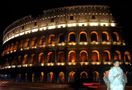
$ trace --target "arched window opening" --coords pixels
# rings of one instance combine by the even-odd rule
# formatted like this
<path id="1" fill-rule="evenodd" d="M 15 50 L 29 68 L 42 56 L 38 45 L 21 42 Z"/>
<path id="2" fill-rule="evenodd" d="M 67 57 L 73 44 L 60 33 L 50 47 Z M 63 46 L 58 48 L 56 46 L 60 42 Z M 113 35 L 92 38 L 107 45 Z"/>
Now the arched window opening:
<path id="1" fill-rule="evenodd" d="M 49 35 L 49 41 L 48 39 L 49 43 L 50 44 L 55 44 L 55 35 L 53 34 L 51 35 Z"/>
<path id="2" fill-rule="evenodd" d="M 27 48 L 29 47 L 29 39 L 26 39 L 25 42 L 24 47 Z"/>
<path id="3" fill-rule="evenodd" d="M 40 81 L 43 82 L 44 80 L 44 72 L 41 72 L 40 75 Z"/>
<path id="4" fill-rule="evenodd" d="M 120 51 L 116 50 L 114 53 L 114 60 L 121 60 L 121 55 Z"/>
<path id="5" fill-rule="evenodd" d="M 14 47 L 14 43 L 12 43 L 11 46 L 10 51 L 13 51 Z"/>
<path id="6" fill-rule="evenodd" d="M 33 47 L 37 46 L 37 39 L 35 38 L 33 38 L 31 42 L 31 47 Z"/>
<path id="7" fill-rule="evenodd" d="M 21 50 L 23 47 L 23 41 L 21 39 L 20 44 L 19 46 Z"/>
<path id="8" fill-rule="evenodd" d="M 54 73 L 53 72 L 49 72 L 47 76 L 47 78 L 49 82 L 53 82 L 54 77 Z"/>
<path id="9" fill-rule="evenodd" d="M 102 35 L 102 42 L 107 42 L 109 39 L 109 37 L 107 32 L 103 32 Z"/>
<path id="10" fill-rule="evenodd" d="M 36 64 L 36 56 L 37 55 L 33 54 L 31 56 L 31 64 Z"/>
<path id="11" fill-rule="evenodd" d="M 98 82 L 99 80 L 99 72 L 95 71 L 93 73 L 93 81 Z"/>
<path id="12" fill-rule="evenodd" d="M 53 52 L 49 52 L 47 56 L 47 59 L 48 63 L 54 62 L 55 61 L 55 57 Z"/>
<path id="13" fill-rule="evenodd" d="M 125 50 L 124 57 L 124 61 L 126 62 L 130 62 L 131 58 L 130 52 L 126 51 Z"/>
<path id="14" fill-rule="evenodd" d="M 59 40 L 58 43 L 64 43 L 65 41 L 65 35 L 64 34 L 60 34 L 59 36 Z"/>
<path id="15" fill-rule="evenodd" d="M 113 38 L 113 42 L 118 42 L 119 40 L 119 34 L 117 32 L 113 32 L 112 36 Z"/>
<path id="16" fill-rule="evenodd" d="M 68 62 L 75 62 L 76 60 L 76 52 L 74 51 L 70 51 L 68 55 Z"/>
<path id="17" fill-rule="evenodd" d="M 65 53 L 63 52 L 59 52 L 58 55 L 58 61 L 56 62 L 64 62 L 65 60 Z"/>
<path id="18" fill-rule="evenodd" d="M 26 53 L 24 56 L 23 64 L 28 64 L 28 55 Z"/>
<path id="19" fill-rule="evenodd" d="M 83 50 L 82 50 L 79 55 L 80 55 L 80 62 L 87 62 L 88 60 L 88 56 L 87 51 Z"/>
<path id="20" fill-rule="evenodd" d="M 65 76 L 64 72 L 60 72 L 59 75 L 59 82 L 63 83 L 65 80 Z"/>
<path id="21" fill-rule="evenodd" d="M 104 62 L 105 60 L 106 62 L 110 61 L 110 52 L 108 50 L 104 50 L 103 53 L 103 58 L 102 56 Z"/>
<path id="22" fill-rule="evenodd" d="M 80 73 L 80 78 L 84 79 L 88 78 L 88 73 L 85 71 L 84 71 Z"/>
<path id="23" fill-rule="evenodd" d="M 74 32 L 70 32 L 72 33 L 69 33 L 68 37 L 68 41 L 71 42 L 76 42 L 76 37 Z"/>
<path id="24" fill-rule="evenodd" d="M 39 44 L 41 46 L 45 45 L 46 41 L 45 37 L 44 36 L 40 39 Z"/>
<path id="25" fill-rule="evenodd" d="M 87 42 L 87 36 L 86 32 L 81 32 L 80 35 L 80 42 Z"/>
<path id="26" fill-rule="evenodd" d="M 99 60 L 99 52 L 97 50 L 94 50 L 93 49 L 92 54 L 91 58 L 93 62 L 98 62 Z"/>
<path id="27" fill-rule="evenodd" d="M 40 64 L 44 64 L 44 54 L 42 53 L 41 52 L 38 56 L 38 63 Z"/>
<path id="28" fill-rule="evenodd" d="M 98 40 L 98 36 L 97 32 L 93 31 L 91 34 L 91 42 L 97 42 Z"/>
<path id="29" fill-rule="evenodd" d="M 76 72 L 72 71 L 70 72 L 69 73 L 68 82 L 74 82 L 75 78 L 75 73 Z"/>

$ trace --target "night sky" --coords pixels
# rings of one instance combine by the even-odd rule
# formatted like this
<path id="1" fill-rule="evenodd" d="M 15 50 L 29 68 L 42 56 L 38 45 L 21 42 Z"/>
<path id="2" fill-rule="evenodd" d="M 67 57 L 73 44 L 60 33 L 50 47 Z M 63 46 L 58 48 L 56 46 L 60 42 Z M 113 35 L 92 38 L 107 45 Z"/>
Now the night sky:
<path id="1" fill-rule="evenodd" d="M 131 11 L 132 5 L 131 0 L 0 0 L 0 39 L 2 39 L 2 33 L 5 28 L 14 21 L 25 16 L 30 15 L 35 16 L 39 14 L 41 14 L 44 9 L 52 8 L 64 6 L 77 5 L 86 4 L 106 4 L 110 6 L 113 14 L 117 21 L 122 26 L 123 30 L 124 37 L 126 41 L 126 43 L 130 46 L 132 46 L 132 39 L 129 38 L 132 38 L 131 33 L 132 29 L 131 25 L 132 15 L 132 9 Z"/>

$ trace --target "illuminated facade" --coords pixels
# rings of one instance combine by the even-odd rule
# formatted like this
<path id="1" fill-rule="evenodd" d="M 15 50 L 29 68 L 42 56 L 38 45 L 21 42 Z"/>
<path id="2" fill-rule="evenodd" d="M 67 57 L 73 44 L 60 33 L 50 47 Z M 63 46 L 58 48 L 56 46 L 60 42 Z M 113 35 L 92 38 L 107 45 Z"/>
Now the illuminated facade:
<path id="1" fill-rule="evenodd" d="M 68 83 L 73 81 L 77 78 L 88 78 L 93 81 L 99 81 L 100 78 L 102 78 L 103 72 L 111 65 L 113 60 L 120 60 L 122 65 L 123 63 L 127 68 L 131 62 L 131 54 L 129 50 L 130 49 L 126 49 L 126 45 L 123 39 L 121 34 L 122 30 L 118 25 L 112 15 L 109 9 L 109 6 L 101 5 L 82 5 L 78 6 L 74 6 L 64 7 L 46 10 L 43 11 L 43 14 L 35 18 L 30 17 L 32 16 L 27 16 L 23 18 L 16 21 L 7 27 L 3 33 L 3 57 L 0 72 L 4 74 L 10 75 L 11 77 L 26 81 L 32 81 L 49 82 Z M 126 70 L 126 73 L 129 73 L 129 70 Z"/>

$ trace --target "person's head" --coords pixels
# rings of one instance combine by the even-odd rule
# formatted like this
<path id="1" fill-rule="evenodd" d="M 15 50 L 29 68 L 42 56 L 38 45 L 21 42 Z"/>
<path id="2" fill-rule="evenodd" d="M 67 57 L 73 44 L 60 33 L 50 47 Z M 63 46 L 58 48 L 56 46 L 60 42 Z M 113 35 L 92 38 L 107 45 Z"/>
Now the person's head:
<path id="1" fill-rule="evenodd" d="M 120 61 L 118 60 L 114 60 L 113 63 L 114 66 L 118 67 L 120 65 Z"/>

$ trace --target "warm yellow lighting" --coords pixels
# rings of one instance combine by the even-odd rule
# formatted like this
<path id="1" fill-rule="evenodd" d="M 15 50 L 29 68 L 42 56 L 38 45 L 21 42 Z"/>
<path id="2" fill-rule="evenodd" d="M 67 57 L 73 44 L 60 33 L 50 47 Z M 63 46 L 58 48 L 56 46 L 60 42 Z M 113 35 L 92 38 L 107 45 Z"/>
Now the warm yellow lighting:
<path id="1" fill-rule="evenodd" d="M 27 34 L 31 32 L 30 30 L 26 31 L 25 30 L 25 34 Z"/>
<path id="2" fill-rule="evenodd" d="M 57 63 L 58 67 L 60 64 L 61 63 Z"/>
<path id="3" fill-rule="evenodd" d="M 37 29 L 32 29 L 32 32 L 37 32 L 39 30 Z"/>
<path id="4" fill-rule="evenodd" d="M 87 23 L 78 23 L 78 26 L 87 26 Z"/>
<path id="5" fill-rule="evenodd" d="M 114 27 L 117 25 L 115 23 L 111 23 L 111 26 Z"/>
<path id="6" fill-rule="evenodd" d="M 107 45 L 110 45 L 111 43 L 112 42 L 107 42 Z"/>
<path id="7" fill-rule="evenodd" d="M 97 65 L 100 65 L 100 62 L 96 62 Z"/>
<path id="8" fill-rule="evenodd" d="M 71 42 L 67 44 L 71 45 L 76 45 L 76 43 L 74 42 Z"/>
<path id="9" fill-rule="evenodd" d="M 74 23 L 68 23 L 67 26 L 70 27 L 74 27 L 78 24 Z"/>
<path id="10" fill-rule="evenodd" d="M 64 64 L 66 63 L 61 63 L 62 66 L 66 65 Z"/>
<path id="11" fill-rule="evenodd" d="M 118 43 L 114 41 L 113 44 L 114 45 L 116 45 Z"/>
<path id="12" fill-rule="evenodd" d="M 30 67 L 33 65 L 31 64 L 27 65 Z"/>
<path id="13" fill-rule="evenodd" d="M 128 63 L 130 62 L 125 62 L 126 65 L 130 64 Z"/>
<path id="14" fill-rule="evenodd" d="M 60 24 L 56 27 L 60 28 L 64 27 L 62 28 L 66 27 L 66 24 Z"/>
<path id="15" fill-rule="evenodd" d="M 21 67 L 21 65 L 17 65 L 17 67 Z"/>
<path id="16" fill-rule="evenodd" d="M 21 65 L 24 67 L 25 67 L 29 66 L 26 64 Z"/>
<path id="17" fill-rule="evenodd" d="M 108 62 L 109 65 L 113 63 L 112 62 Z"/>
<path id="18" fill-rule="evenodd" d="M 19 35 L 20 34 L 15 34 L 14 38 L 15 37 L 18 37 Z"/>
<path id="19" fill-rule="evenodd" d="M 41 27 L 39 30 L 39 31 L 46 30 L 48 28 L 46 27 Z"/>
<path id="20" fill-rule="evenodd" d="M 11 68 L 11 66 L 7 66 L 6 68 Z"/>
<path id="21" fill-rule="evenodd" d="M 123 45 L 125 46 L 126 45 L 123 41 Z"/>
<path id="22" fill-rule="evenodd" d="M 41 63 L 41 66 L 44 66 L 44 63 Z"/>
<path id="23" fill-rule="evenodd" d="M 52 26 L 48 26 L 48 29 L 55 29 L 57 27 L 54 25 Z"/>
<path id="24" fill-rule="evenodd" d="M 100 23 L 100 26 L 109 26 L 109 23 Z"/>
<path id="25" fill-rule="evenodd" d="M 121 45 L 121 42 L 117 42 L 117 45 Z"/>
<path id="26" fill-rule="evenodd" d="M 89 43 L 87 42 L 81 42 L 78 44 L 83 45 L 87 45 Z"/>
<path id="27" fill-rule="evenodd" d="M 47 66 L 54 66 L 54 63 L 47 63 Z"/>
<path id="28" fill-rule="evenodd" d="M 13 65 L 10 67 L 14 68 L 17 66 Z"/>
<path id="29" fill-rule="evenodd" d="M 24 32 L 22 32 L 21 31 L 20 36 L 24 35 Z"/>
<path id="30" fill-rule="evenodd" d="M 98 26 L 100 24 L 97 22 L 91 22 L 90 21 L 89 26 Z"/>

